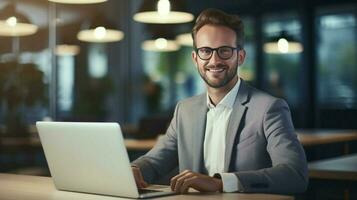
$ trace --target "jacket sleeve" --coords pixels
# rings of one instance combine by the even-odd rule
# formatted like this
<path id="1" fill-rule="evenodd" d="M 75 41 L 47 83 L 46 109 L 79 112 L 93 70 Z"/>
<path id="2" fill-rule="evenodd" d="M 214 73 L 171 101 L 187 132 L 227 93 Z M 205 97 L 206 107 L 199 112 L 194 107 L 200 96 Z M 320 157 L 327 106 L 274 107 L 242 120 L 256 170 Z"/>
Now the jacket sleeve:
<path id="1" fill-rule="evenodd" d="M 266 139 L 267 139 L 267 152 L 269 153 L 272 163 L 272 167 L 258 170 L 235 172 L 235 173 L 243 187 L 243 192 L 255 192 L 291 194 L 304 192 L 306 190 L 308 183 L 308 174 L 306 158 L 304 151 L 298 139 L 293 126 L 288 106 L 284 100 L 280 99 L 276 99 L 267 107 L 263 120 L 263 127 Z"/>
<path id="2" fill-rule="evenodd" d="M 140 157 L 136 160 L 132 162 L 132 165 L 139 167 L 141 171 L 145 181 L 152 183 L 156 181 L 164 176 L 173 170 L 178 166 L 178 161 L 177 138 L 177 118 L 179 107 L 179 103 L 175 109 L 174 115 L 166 132 L 164 136 L 159 137 L 158 141 L 154 147 L 147 153 L 143 156 Z"/>

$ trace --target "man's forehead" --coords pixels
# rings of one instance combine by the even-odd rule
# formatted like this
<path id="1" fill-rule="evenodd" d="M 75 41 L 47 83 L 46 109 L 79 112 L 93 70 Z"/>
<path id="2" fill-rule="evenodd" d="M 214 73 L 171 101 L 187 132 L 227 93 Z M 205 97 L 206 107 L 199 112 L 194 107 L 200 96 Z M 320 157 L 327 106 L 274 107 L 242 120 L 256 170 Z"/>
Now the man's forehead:
<path id="1" fill-rule="evenodd" d="M 229 27 L 224 25 L 216 24 L 206 24 L 204 25 L 200 28 L 199 28 L 198 32 L 204 29 L 218 29 L 227 30 L 227 31 L 229 30 L 234 32 L 234 30 L 233 30 Z"/>
<path id="2" fill-rule="evenodd" d="M 223 46 L 235 46 L 236 42 L 236 35 L 234 31 L 228 27 L 220 25 L 214 25 L 208 24 L 203 26 L 198 30 L 198 31 L 195 38 L 197 47 L 204 46 L 216 47 Z"/>

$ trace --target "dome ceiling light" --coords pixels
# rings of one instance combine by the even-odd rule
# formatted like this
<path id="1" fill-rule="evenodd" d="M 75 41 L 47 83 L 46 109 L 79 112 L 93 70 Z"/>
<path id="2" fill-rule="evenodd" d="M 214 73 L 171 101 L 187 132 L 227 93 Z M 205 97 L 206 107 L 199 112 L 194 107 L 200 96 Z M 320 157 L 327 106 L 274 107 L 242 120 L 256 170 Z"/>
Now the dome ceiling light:
<path id="1" fill-rule="evenodd" d="M 176 51 L 180 48 L 179 44 L 177 44 L 175 40 L 168 40 L 164 38 L 159 38 L 155 40 L 147 40 L 142 43 L 142 49 L 146 51 L 165 52 L 171 52 Z"/>
<path id="2" fill-rule="evenodd" d="M 151 5 L 155 5 L 156 1 L 150 1 L 146 0 L 146 2 L 144 2 L 143 6 L 140 11 L 133 16 L 133 19 L 138 22 L 144 23 L 157 24 L 171 24 L 184 23 L 192 21 L 195 17 L 190 13 L 182 11 L 178 8 L 180 6 L 172 5 L 171 4 L 169 0 L 158 0 L 155 8 Z"/>
<path id="3" fill-rule="evenodd" d="M 303 51 L 303 47 L 301 43 L 293 38 L 293 37 L 289 35 L 284 31 L 282 31 L 279 35 L 278 37 L 272 37 L 269 41 L 264 44 L 264 51 L 265 53 L 274 54 L 287 54 L 300 53 Z"/>
<path id="4" fill-rule="evenodd" d="M 80 47 L 77 45 L 72 45 L 64 44 L 60 44 L 62 45 L 57 45 L 56 47 L 55 54 L 58 56 L 74 56 L 78 55 L 80 51 Z"/>
<path id="5" fill-rule="evenodd" d="M 177 43 L 183 46 L 187 46 L 192 47 L 193 45 L 193 40 L 191 34 L 192 33 L 185 33 L 178 35 L 176 38 Z"/>
<path id="6" fill-rule="evenodd" d="M 101 3 L 106 1 L 108 0 L 48 0 L 48 1 L 57 3 L 70 4 L 88 4 Z"/>
<path id="7" fill-rule="evenodd" d="M 23 14 L 15 10 L 15 5 L 11 4 L 0 11 L 0 36 L 13 37 L 17 37 L 26 36 L 34 34 L 38 31 L 38 26 L 31 23 L 29 19 Z"/>
<path id="8" fill-rule="evenodd" d="M 124 33 L 121 31 L 112 29 L 108 29 L 102 26 L 99 26 L 93 29 L 82 30 L 77 34 L 77 38 L 82 41 L 88 42 L 101 43 L 112 42 L 116 42 L 122 40 L 124 37 Z"/>

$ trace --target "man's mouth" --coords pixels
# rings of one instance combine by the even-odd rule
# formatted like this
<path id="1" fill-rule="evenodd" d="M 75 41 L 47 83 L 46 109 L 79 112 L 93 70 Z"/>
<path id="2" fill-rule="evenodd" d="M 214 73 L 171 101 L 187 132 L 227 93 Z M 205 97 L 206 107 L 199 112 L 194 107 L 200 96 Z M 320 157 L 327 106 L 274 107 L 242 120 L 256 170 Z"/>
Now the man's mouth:
<path id="1" fill-rule="evenodd" d="M 224 71 L 226 69 L 222 68 L 208 68 L 207 71 L 214 73 L 219 73 Z"/>

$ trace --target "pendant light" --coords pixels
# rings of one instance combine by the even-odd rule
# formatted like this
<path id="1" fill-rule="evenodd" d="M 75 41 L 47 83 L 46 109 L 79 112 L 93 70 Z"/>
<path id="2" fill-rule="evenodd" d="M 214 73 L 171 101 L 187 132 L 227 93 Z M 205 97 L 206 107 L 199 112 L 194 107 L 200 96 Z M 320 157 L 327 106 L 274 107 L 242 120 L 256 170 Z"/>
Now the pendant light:
<path id="1" fill-rule="evenodd" d="M 56 45 L 55 54 L 58 56 L 74 56 L 78 55 L 80 51 L 80 47 L 77 45 L 61 44 L 60 45 Z"/>
<path id="2" fill-rule="evenodd" d="M 115 26 L 102 17 L 96 17 L 89 23 L 90 22 L 85 23 L 82 27 L 82 29 L 77 35 L 77 39 L 81 41 L 88 42 L 98 43 L 117 42 L 123 39 L 125 34 L 121 31 L 116 29 Z"/>
<path id="3" fill-rule="evenodd" d="M 191 33 L 182 33 L 184 34 L 180 34 L 176 36 L 176 39 L 177 43 L 183 46 L 185 46 L 192 47 L 193 45 L 193 41 Z"/>
<path id="4" fill-rule="evenodd" d="M 279 35 L 276 37 L 271 37 L 264 45 L 264 51 L 265 53 L 274 54 L 287 54 L 300 53 L 303 51 L 303 47 L 301 43 L 288 34 L 287 33 L 286 31 L 281 31 Z"/>
<path id="5" fill-rule="evenodd" d="M 107 28 L 103 26 L 99 26 L 91 29 L 83 30 L 82 30 L 77 34 L 77 38 L 82 41 L 87 42 L 99 43 L 116 42 L 122 40 L 124 36 L 124 34 L 122 31 L 111 29 L 107 29 Z"/>
<path id="6" fill-rule="evenodd" d="M 170 52 L 177 51 L 180 47 L 180 46 L 175 40 L 171 40 L 164 38 L 156 38 L 158 39 L 151 40 L 147 40 L 142 43 L 142 49 L 146 51 L 165 52 Z"/>
<path id="7" fill-rule="evenodd" d="M 17 11 L 16 12 L 15 5 L 13 4 L 8 4 L 4 9 L 0 11 L 0 36 L 13 37 L 17 37 L 26 36 L 34 34 L 38 31 L 38 26 L 31 24 L 30 20 L 23 14 Z"/>
<path id="8" fill-rule="evenodd" d="M 49 1 L 57 3 L 72 4 L 86 4 L 101 3 L 106 1 L 108 0 L 47 0 Z"/>
<path id="9" fill-rule="evenodd" d="M 149 34 L 150 35 L 148 39 L 142 42 L 142 49 L 146 51 L 165 52 L 171 52 L 179 50 L 180 46 L 175 39 L 177 29 L 181 25 L 167 24 L 146 24 L 146 27 Z"/>
<path id="10" fill-rule="evenodd" d="M 164 24 L 171 24 L 184 23 L 192 21 L 195 17 L 190 13 L 183 11 L 183 5 L 182 1 L 177 0 L 172 2 L 172 3 L 168 0 L 145 0 L 138 12 L 132 17 L 135 21 L 143 23 Z"/>

